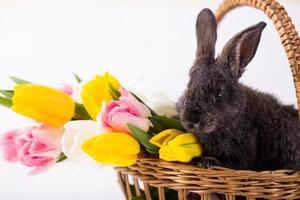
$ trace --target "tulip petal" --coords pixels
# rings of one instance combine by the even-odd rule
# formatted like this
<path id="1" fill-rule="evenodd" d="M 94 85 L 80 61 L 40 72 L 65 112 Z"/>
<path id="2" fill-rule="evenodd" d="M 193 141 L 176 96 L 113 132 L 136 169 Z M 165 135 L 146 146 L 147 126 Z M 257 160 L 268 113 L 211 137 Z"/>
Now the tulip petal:
<path id="1" fill-rule="evenodd" d="M 21 145 L 16 142 L 16 138 L 20 135 L 17 130 L 13 130 L 6 133 L 1 137 L 1 141 L 0 146 L 3 153 L 2 154 L 3 158 L 7 161 L 11 162 L 15 162 L 19 160 L 20 154 L 19 150 L 20 146 Z"/>
<path id="2" fill-rule="evenodd" d="M 67 122 L 64 126 L 65 129 L 80 130 L 93 131 L 97 131 L 99 129 L 100 125 L 96 122 L 92 120 L 77 120 L 75 121 L 71 121 Z"/>
<path id="3" fill-rule="evenodd" d="M 151 143 L 159 147 L 161 147 L 167 145 L 169 141 L 173 139 L 181 134 L 185 134 L 183 132 L 176 129 L 169 129 L 165 130 L 152 137 L 149 141 Z"/>
<path id="4" fill-rule="evenodd" d="M 74 116 L 75 110 L 75 104 L 71 97 L 63 92 L 49 87 L 40 85 L 32 84 L 22 84 L 24 85 L 19 85 L 14 88 L 14 95 L 12 99 L 13 105 L 12 110 L 18 113 L 34 119 L 41 122 L 57 127 L 62 125 L 68 121 Z"/>
<path id="5" fill-rule="evenodd" d="M 35 168 L 33 169 L 30 171 L 29 171 L 28 175 L 36 175 L 41 173 L 49 169 L 55 165 L 56 161 L 55 159 L 51 159 L 47 160 L 45 158 L 44 163 L 42 166 L 32 166 Z"/>
<path id="6" fill-rule="evenodd" d="M 96 161 L 104 164 L 108 164 L 116 166 L 127 166 L 131 165 L 135 163 L 137 158 L 137 154 L 140 152 L 140 148 L 138 142 L 131 136 L 125 133 L 117 132 L 111 132 L 113 133 L 108 133 L 96 136 L 88 140 L 82 145 L 82 149 Z"/>
<path id="7" fill-rule="evenodd" d="M 61 127 L 57 128 L 46 125 L 40 125 L 40 126 L 32 128 L 31 131 L 33 135 L 33 139 L 37 139 L 46 140 L 58 146 L 60 146 L 61 136 L 62 138 L 63 128 Z"/>
<path id="8" fill-rule="evenodd" d="M 127 124 L 130 124 L 146 132 L 149 130 L 150 124 L 150 120 L 145 118 L 137 117 L 128 113 L 116 112 L 118 113 L 114 113 L 111 117 L 111 124 L 116 130 L 121 131 L 125 131 L 129 133 L 131 132 L 127 126 Z"/>
<path id="9" fill-rule="evenodd" d="M 47 125 L 41 125 L 41 126 L 25 128 L 26 129 L 15 130 L 4 135 L 4 136 L 1 140 L 1 149 L 5 151 L 3 155 L 10 154 L 8 158 L 12 161 L 20 161 L 22 165 L 35 168 L 28 173 L 32 175 L 45 170 L 54 165 L 61 152 L 60 146 L 60 142 L 63 129 L 61 128 L 54 128 Z"/>
<path id="10" fill-rule="evenodd" d="M 177 156 L 176 154 L 171 147 L 167 145 L 163 147 L 159 150 L 159 155 L 160 159 L 168 161 L 179 161 Z"/>
<path id="11" fill-rule="evenodd" d="M 166 94 L 162 92 L 158 92 L 158 93 L 153 94 L 145 100 L 146 105 L 147 105 L 160 115 L 165 116 L 174 116 L 178 114 L 175 103 L 172 101 L 170 99 Z"/>
<path id="12" fill-rule="evenodd" d="M 62 88 L 60 90 L 70 96 L 73 94 L 73 87 L 72 86 L 68 84 L 64 84 Z"/>
<path id="13" fill-rule="evenodd" d="M 62 151 L 69 159 L 71 156 L 71 149 L 73 145 L 74 141 L 73 143 L 73 138 L 75 134 L 76 133 L 72 130 L 70 130 L 66 129 L 62 137 L 61 144 Z"/>
<path id="14" fill-rule="evenodd" d="M 202 153 L 202 149 L 197 139 L 193 134 L 189 133 L 182 133 L 181 131 L 175 132 L 171 129 L 164 131 L 153 137 L 150 141 L 152 143 L 156 145 L 160 145 L 159 156 L 162 159 L 168 161 L 172 161 L 189 162 L 193 159 L 192 158 L 200 156 Z M 172 130 L 175 134 L 172 135 Z"/>
<path id="15" fill-rule="evenodd" d="M 48 144 L 47 141 L 38 140 L 34 140 L 30 146 L 30 153 L 31 155 L 36 154 L 40 154 L 42 153 L 51 151 L 56 150 L 57 146 L 56 146 L 52 144 Z"/>
<path id="16" fill-rule="evenodd" d="M 64 153 L 68 158 L 68 159 L 83 163 L 89 163 L 93 160 L 88 156 L 85 154 L 81 148 L 81 145 L 88 139 L 94 136 L 99 132 L 100 132 L 98 123 L 92 120 L 80 120 L 76 121 L 71 121 L 65 124 L 65 131 L 63 135 L 61 143 L 62 147 L 62 150 Z"/>
<path id="17" fill-rule="evenodd" d="M 120 100 L 126 102 L 133 107 L 138 111 L 139 115 L 140 116 L 144 118 L 146 118 L 150 116 L 151 116 L 151 112 L 150 112 L 149 108 L 139 101 L 131 94 L 128 95 L 130 96 L 122 96 L 121 95 Z"/>
<path id="18" fill-rule="evenodd" d="M 114 166 L 125 167 L 133 165 L 136 161 L 137 159 L 137 155 L 127 155 L 119 156 L 109 155 L 101 154 L 97 154 L 94 158 L 96 162 L 98 162 L 104 164 L 112 165 Z"/>
<path id="19" fill-rule="evenodd" d="M 193 157 L 195 157 L 200 156 L 202 152 L 201 147 L 197 139 L 194 135 L 190 133 L 185 133 L 187 134 L 183 134 L 177 137 L 173 140 L 168 143 L 171 148 L 173 148 L 174 153 L 177 155 L 179 161 L 186 162 L 190 162 Z"/>
<path id="20" fill-rule="evenodd" d="M 105 81 L 107 84 L 111 84 L 114 88 L 114 89 L 118 90 L 120 86 L 120 84 L 118 80 L 112 75 L 108 72 L 106 71 L 103 75 L 103 77 Z"/>
<path id="21" fill-rule="evenodd" d="M 94 136 L 98 133 L 96 132 L 87 132 L 83 130 L 80 131 L 79 130 L 75 136 L 74 135 L 73 142 L 74 142 L 72 148 L 70 149 L 71 153 L 71 157 L 70 158 L 76 161 L 84 163 L 89 163 L 91 162 L 91 158 L 87 156 L 81 148 L 81 146 L 84 142 L 85 141 L 89 138 Z"/>
<path id="22" fill-rule="evenodd" d="M 103 100 L 105 102 L 107 102 L 113 99 L 112 98 L 109 92 L 109 85 L 110 83 L 113 87 L 118 89 L 120 85 L 119 81 L 107 72 L 102 76 L 96 75 L 95 79 L 91 80 L 84 85 L 81 94 L 82 100 L 85 107 L 87 111 L 92 118 L 92 119 L 96 120 L 97 116 L 101 109 Z"/>
<path id="23" fill-rule="evenodd" d="M 95 141 L 98 137 L 99 136 L 95 136 L 87 140 L 83 143 L 81 147 L 83 151 L 87 154 L 92 157 L 94 157 L 94 145 Z"/>
<path id="24" fill-rule="evenodd" d="M 100 119 L 104 127 L 109 127 L 115 130 L 120 131 L 124 131 L 130 133 L 130 131 L 127 125 L 130 124 L 142 130 L 147 132 L 150 126 L 150 120 L 147 118 L 152 115 L 147 106 L 137 100 L 130 92 L 125 89 L 121 87 L 120 89 L 121 97 L 117 100 L 110 101 L 107 105 L 103 104 L 104 106 L 99 115 L 99 119 Z"/>
<path id="25" fill-rule="evenodd" d="M 101 109 L 102 101 L 108 102 L 107 101 L 111 100 L 110 94 L 107 91 L 104 79 L 100 76 L 96 76 L 95 79 L 91 80 L 84 85 L 81 94 L 83 104 L 90 116 L 95 120 L 97 115 Z"/>
<path id="26" fill-rule="evenodd" d="M 49 164 L 47 163 L 53 162 L 54 158 L 42 156 L 33 156 L 29 155 L 31 156 L 24 156 L 21 161 L 23 165 L 25 165 L 31 167 L 40 166 L 38 167 L 43 167 L 47 165 Z"/>

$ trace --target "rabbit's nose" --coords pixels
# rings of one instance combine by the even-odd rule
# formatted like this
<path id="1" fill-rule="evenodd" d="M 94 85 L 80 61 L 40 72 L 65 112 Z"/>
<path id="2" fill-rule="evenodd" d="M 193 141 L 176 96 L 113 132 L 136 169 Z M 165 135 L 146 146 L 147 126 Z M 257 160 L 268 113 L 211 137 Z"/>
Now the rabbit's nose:
<path id="1" fill-rule="evenodd" d="M 193 129 L 195 125 L 194 123 L 190 122 L 185 122 L 184 124 L 187 129 Z"/>
<path id="2" fill-rule="evenodd" d="M 193 110 L 194 111 L 190 111 L 185 114 L 185 117 L 188 123 L 197 124 L 199 121 L 199 113 Z"/>

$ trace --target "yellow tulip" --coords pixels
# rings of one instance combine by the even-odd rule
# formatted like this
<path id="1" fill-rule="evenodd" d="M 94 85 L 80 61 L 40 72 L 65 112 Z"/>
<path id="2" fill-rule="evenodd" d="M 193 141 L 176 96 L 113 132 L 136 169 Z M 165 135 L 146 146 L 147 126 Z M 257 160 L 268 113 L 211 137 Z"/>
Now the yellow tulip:
<path id="1" fill-rule="evenodd" d="M 159 147 L 160 147 L 159 153 L 159 157 L 164 160 L 168 161 L 172 161 L 189 162 L 195 157 L 201 156 L 202 152 L 202 148 L 196 137 L 193 134 L 189 133 L 184 133 L 178 130 L 173 129 L 169 129 L 164 131 L 163 131 L 156 135 L 152 138 L 150 139 L 150 143 L 151 143 Z"/>
<path id="2" fill-rule="evenodd" d="M 83 104 L 88 112 L 92 119 L 96 120 L 97 116 L 100 111 L 102 106 L 102 102 L 108 102 L 113 99 L 112 98 L 109 92 L 109 85 L 110 85 L 117 90 L 119 89 L 120 85 L 119 81 L 112 76 L 112 75 L 107 72 L 105 72 L 102 76 L 98 75 L 94 78 L 96 79 L 91 80 L 84 85 L 81 94 Z"/>
<path id="3" fill-rule="evenodd" d="M 71 119 L 74 115 L 75 111 L 75 104 L 71 97 L 63 92 L 49 87 L 40 85 L 32 84 L 22 84 L 14 87 L 14 95 L 12 99 L 13 105 L 12 110 L 18 113 L 26 116 L 43 123 L 57 127 L 61 126 Z"/>
<path id="4" fill-rule="evenodd" d="M 110 132 L 112 133 L 107 133 L 96 136 L 91 138 L 83 143 L 82 147 L 83 151 L 87 153 L 90 156 L 96 161 L 103 164 L 107 164 L 117 166 L 129 166 L 134 164 L 140 151 L 140 147 L 138 142 L 130 135 L 126 133 L 120 132 Z"/>
<path id="5" fill-rule="evenodd" d="M 159 147 L 161 147 L 167 145 L 168 142 L 176 137 L 181 134 L 183 134 L 185 133 L 181 131 L 176 129 L 167 129 L 152 137 L 149 141 L 151 143 Z"/>

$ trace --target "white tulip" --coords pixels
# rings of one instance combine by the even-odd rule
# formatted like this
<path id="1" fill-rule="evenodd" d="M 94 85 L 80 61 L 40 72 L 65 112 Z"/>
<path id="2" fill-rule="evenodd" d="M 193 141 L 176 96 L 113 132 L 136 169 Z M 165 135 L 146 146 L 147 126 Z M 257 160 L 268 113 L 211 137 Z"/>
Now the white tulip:
<path id="1" fill-rule="evenodd" d="M 173 116 L 177 114 L 175 103 L 171 101 L 169 97 L 165 94 L 161 92 L 160 93 L 156 93 L 147 98 L 146 97 L 145 103 L 152 109 L 160 115 Z"/>
<path id="2" fill-rule="evenodd" d="M 84 152 L 81 148 L 82 144 L 87 140 L 100 133 L 102 133 L 100 129 L 100 125 L 95 121 L 89 120 L 80 120 L 76 121 L 71 121 L 65 124 L 64 129 L 65 127 L 65 131 L 62 137 L 62 149 L 63 153 L 67 156 L 69 160 L 72 160 L 77 162 L 86 163 L 94 163 L 94 160 Z"/>
<path id="3" fill-rule="evenodd" d="M 170 97 L 166 93 L 161 90 L 155 90 L 159 92 L 150 94 L 152 93 L 147 93 L 151 95 L 145 96 L 144 89 L 143 89 L 137 86 L 142 84 L 138 84 L 138 81 L 135 81 L 134 84 L 128 86 L 127 88 L 141 99 L 149 107 L 160 115 L 173 116 L 179 114 L 176 110 L 176 106 L 174 101 L 172 101 Z M 139 80 L 139 82 L 140 82 L 144 80 Z"/>

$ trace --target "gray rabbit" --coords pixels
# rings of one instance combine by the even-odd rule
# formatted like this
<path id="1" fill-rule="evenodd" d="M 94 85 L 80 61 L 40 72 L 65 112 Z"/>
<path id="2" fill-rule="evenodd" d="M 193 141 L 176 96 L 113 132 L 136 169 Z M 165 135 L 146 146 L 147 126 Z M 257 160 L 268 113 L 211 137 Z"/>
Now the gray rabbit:
<path id="1" fill-rule="evenodd" d="M 223 166 L 236 169 L 264 170 L 287 169 L 296 169 L 300 170 L 300 126 L 297 110 L 290 106 L 283 105 L 275 98 L 271 95 L 256 91 L 240 83 L 239 80 L 247 65 L 255 55 L 260 39 L 262 31 L 266 25 L 263 21 L 250 27 L 235 35 L 225 46 L 219 56 L 215 59 L 215 44 L 217 36 L 216 30 L 217 26 L 214 14 L 208 9 L 203 9 L 198 16 L 196 25 L 197 39 L 198 43 L 195 62 L 190 71 L 190 79 L 187 88 L 177 104 L 177 108 L 180 113 L 180 117 L 186 129 L 196 135 L 205 146 L 205 155 L 199 159 L 203 163 Z"/>

